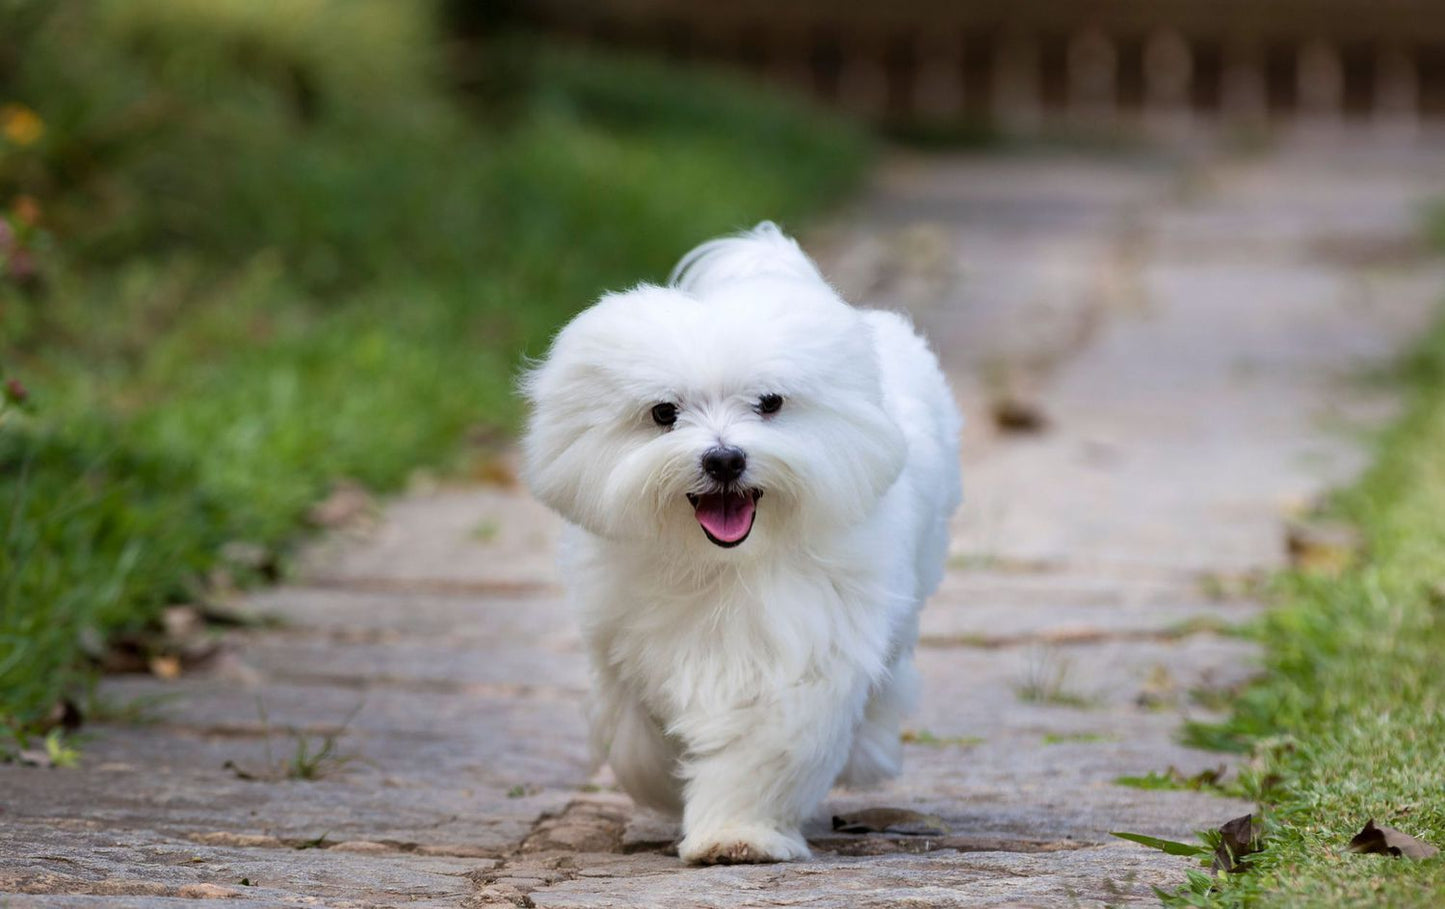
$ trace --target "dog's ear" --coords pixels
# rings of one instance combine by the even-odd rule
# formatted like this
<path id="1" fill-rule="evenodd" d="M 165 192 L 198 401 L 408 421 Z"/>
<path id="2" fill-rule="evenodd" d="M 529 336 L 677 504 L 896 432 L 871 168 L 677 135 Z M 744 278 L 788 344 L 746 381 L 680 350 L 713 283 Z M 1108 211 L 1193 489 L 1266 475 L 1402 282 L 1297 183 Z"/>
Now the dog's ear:
<path id="1" fill-rule="evenodd" d="M 519 376 L 518 389 L 531 408 L 522 444 L 523 478 L 537 498 L 571 522 L 600 533 L 608 517 L 603 502 L 608 486 L 607 476 L 625 451 L 629 431 L 628 408 L 635 406 L 638 393 L 633 377 L 641 352 L 654 343 L 649 337 L 648 310 L 671 305 L 676 292 L 645 284 L 625 292 L 605 295 L 559 331 L 546 357 Z"/>
<path id="2" fill-rule="evenodd" d="M 580 440 L 593 426 L 595 418 L 591 412 L 596 403 L 588 398 L 595 385 L 587 382 L 580 372 L 588 368 L 586 363 L 569 360 L 561 350 L 565 338 L 559 336 L 547 358 L 533 365 L 519 379 L 519 391 L 530 406 L 529 420 L 522 441 L 522 477 L 537 499 L 573 523 L 583 523 L 583 504 L 580 500 L 586 477 L 577 475 L 579 467 L 585 472 L 585 465 L 575 465 Z"/>
<path id="3" fill-rule="evenodd" d="M 832 485 L 837 494 L 824 497 L 834 520 L 848 526 L 862 520 L 873 510 L 877 502 L 894 484 L 903 470 L 908 454 L 908 443 L 904 433 L 892 415 L 884 407 L 855 402 L 834 412 L 827 427 L 820 429 L 821 449 L 828 453 L 819 457 L 818 483 L 822 486 Z"/>

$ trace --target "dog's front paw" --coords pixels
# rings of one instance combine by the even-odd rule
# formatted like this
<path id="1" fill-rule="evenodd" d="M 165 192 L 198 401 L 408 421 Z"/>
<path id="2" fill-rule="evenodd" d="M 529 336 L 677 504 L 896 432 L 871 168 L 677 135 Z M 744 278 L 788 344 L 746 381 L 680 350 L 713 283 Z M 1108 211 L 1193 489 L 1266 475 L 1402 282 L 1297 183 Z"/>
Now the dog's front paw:
<path id="1" fill-rule="evenodd" d="M 768 863 L 808 859 L 811 854 L 805 841 L 798 832 L 785 833 L 764 825 L 736 825 L 688 834 L 678 846 L 678 854 L 685 862 L 702 865 Z"/>

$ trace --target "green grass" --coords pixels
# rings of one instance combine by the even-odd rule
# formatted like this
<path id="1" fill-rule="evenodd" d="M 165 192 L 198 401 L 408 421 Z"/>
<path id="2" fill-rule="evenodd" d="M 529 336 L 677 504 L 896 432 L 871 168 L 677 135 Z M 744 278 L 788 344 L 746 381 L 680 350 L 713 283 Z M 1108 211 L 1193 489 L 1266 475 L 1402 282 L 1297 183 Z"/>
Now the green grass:
<path id="1" fill-rule="evenodd" d="M 904 730 L 901 734 L 901 741 L 905 743 L 936 747 L 958 746 L 965 747 L 973 747 L 985 743 L 985 738 L 970 735 L 950 736 L 939 736 L 926 729 L 918 730 Z"/>
<path id="2" fill-rule="evenodd" d="M 1042 743 L 1046 745 L 1075 744 L 1089 744 L 1118 741 L 1118 736 L 1108 733 L 1084 732 L 1076 733 L 1045 733 L 1041 738 Z"/>
<path id="3" fill-rule="evenodd" d="M 0 210 L 14 238 L 0 241 L 0 375 L 24 383 L 31 406 L 0 415 L 0 726 L 34 731 L 59 698 L 88 685 L 88 662 L 110 634 L 149 626 L 166 604 L 203 600 L 223 543 L 242 540 L 284 553 L 305 532 L 304 513 L 340 477 L 390 491 L 421 466 L 465 473 L 480 440 L 505 439 L 521 418 L 511 384 L 522 355 L 541 353 L 553 329 L 604 290 L 662 276 L 681 252 L 706 237 L 772 217 L 791 223 L 843 196 L 863 169 L 867 144 L 855 128 L 731 79 L 511 40 L 451 53 L 424 5 L 365 0 L 304 0 L 283 4 L 192 0 L 9 0 L 0 4 Z M 35 113 L 43 133 L 4 132 L 7 104 Z"/>
<path id="4" fill-rule="evenodd" d="M 1099 696 L 1078 689 L 1073 677 L 1075 668 L 1071 658 L 1054 648 L 1044 647 L 1031 652 L 1022 675 L 1013 685 L 1014 692 L 1020 701 L 1028 703 L 1057 705 L 1084 709 L 1096 706 L 1100 703 Z"/>
<path id="5" fill-rule="evenodd" d="M 1194 727 L 1194 741 L 1253 750 L 1251 774 L 1265 817 L 1266 847 L 1250 871 L 1217 883 L 1199 874 L 1176 901 L 1199 905 L 1439 906 L 1445 896 L 1445 856 L 1419 863 L 1373 855 L 1346 854 L 1344 847 L 1370 818 L 1445 848 L 1445 658 L 1445 508 L 1445 325 L 1442 321 L 1404 371 L 1409 400 L 1408 414 L 1381 439 L 1376 463 L 1357 485 L 1335 497 L 1333 513 L 1358 524 L 1368 541 L 1368 560 L 1335 578 L 1294 574 L 1278 580 L 1277 600 L 1260 633 L 1266 647 L 1267 673 L 1235 703 L 1232 718 L 1221 727 Z"/>

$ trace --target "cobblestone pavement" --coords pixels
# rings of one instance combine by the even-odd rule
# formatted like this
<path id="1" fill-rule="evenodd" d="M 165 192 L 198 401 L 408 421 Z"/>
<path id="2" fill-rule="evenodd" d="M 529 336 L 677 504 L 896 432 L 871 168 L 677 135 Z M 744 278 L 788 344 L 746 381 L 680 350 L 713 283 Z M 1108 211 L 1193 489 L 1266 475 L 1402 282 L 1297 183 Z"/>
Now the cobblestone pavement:
<path id="1" fill-rule="evenodd" d="M 172 680 L 113 676 L 103 687 L 111 703 L 152 698 L 149 724 L 95 724 L 77 771 L 0 766 L 0 891 L 9 906 L 172 906 L 225 896 L 235 905 L 616 907 L 790 905 L 814 907 L 1150 904 L 1152 887 L 1180 883 L 1189 863 L 1108 836 L 1117 829 L 1182 839 L 1250 808 L 1206 792 L 1137 790 L 1114 783 L 1121 775 L 1214 768 L 1222 758 L 1175 744 L 1182 719 L 1208 717 L 1199 693 L 1231 687 L 1252 673 L 1252 646 L 1224 631 L 1255 613 L 1247 579 L 1284 561 L 1283 522 L 1361 465 L 1360 431 L 1391 411 L 1383 386 L 1361 380 L 1426 325 L 1445 276 L 1417 240 L 1418 205 L 1443 188 L 1423 157 L 1339 152 L 1186 162 L 1054 155 L 891 158 L 856 209 L 809 242 L 851 296 L 910 309 L 941 351 L 970 422 L 964 451 L 966 490 L 948 580 L 925 612 L 919 664 L 927 683 L 901 782 L 875 793 L 836 793 L 810 833 L 817 860 L 792 866 L 685 868 L 667 851 L 676 831 L 639 813 L 588 769 L 581 704 L 587 680 L 576 628 L 561 602 L 550 550 L 556 523 L 515 488 L 436 489 L 397 500 L 370 534 L 321 544 L 298 580 L 243 601 L 243 610 L 278 622 L 227 633 L 228 654 L 207 671 Z M 953 831 L 944 837 L 835 836 L 825 815 L 863 806 L 909 807 L 942 816 Z M 323 760 L 317 781 L 266 777 L 305 740 L 313 753 L 330 734 L 343 761 Z"/>

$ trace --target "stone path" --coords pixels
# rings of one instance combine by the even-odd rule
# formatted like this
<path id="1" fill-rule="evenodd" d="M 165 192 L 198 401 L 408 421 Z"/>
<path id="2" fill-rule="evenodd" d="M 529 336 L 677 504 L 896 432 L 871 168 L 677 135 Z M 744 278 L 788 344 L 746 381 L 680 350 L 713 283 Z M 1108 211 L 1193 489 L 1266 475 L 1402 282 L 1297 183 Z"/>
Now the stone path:
<path id="1" fill-rule="evenodd" d="M 152 697 L 153 723 L 94 725 L 79 771 L 0 766 L 0 890 L 4 906 L 176 906 L 224 896 L 237 905 L 622 907 L 788 905 L 815 907 L 1153 904 L 1150 887 L 1178 884 L 1189 863 L 1109 837 L 1117 829 L 1182 839 L 1250 808 L 1206 793 L 1133 790 L 1113 780 L 1173 766 L 1190 775 L 1221 760 L 1174 744 L 1182 717 L 1208 717 L 1195 695 L 1235 684 L 1251 673 L 1252 647 L 1220 631 L 1253 615 L 1246 579 L 1283 562 L 1283 521 L 1362 464 L 1357 429 L 1388 414 L 1390 400 L 1357 373 L 1384 361 L 1427 322 L 1445 276 L 1416 240 L 1417 205 L 1445 189 L 1425 157 L 1339 152 L 1188 162 L 1047 156 L 892 159 L 855 212 L 812 243 L 848 293 L 911 309 L 942 352 L 970 421 L 964 456 L 968 501 L 958 519 L 952 571 L 925 614 L 919 663 L 927 682 L 901 782 L 874 794 L 834 794 L 826 812 L 886 804 L 940 814 L 954 831 L 940 838 L 834 835 L 823 819 L 809 831 L 818 860 L 794 866 L 683 868 L 667 849 L 675 831 L 640 814 L 587 768 L 581 703 L 587 680 L 575 626 L 561 603 L 551 559 L 555 522 L 514 489 L 433 490 L 395 502 L 373 533 L 320 546 L 300 579 L 241 605 L 280 624 L 227 633 L 229 653 L 212 671 L 167 682 L 137 675 L 106 680 L 110 702 Z M 342 761 L 323 761 L 321 779 L 253 779 L 332 735 Z M 1000 432 L 989 414 L 1003 397 L 1048 424 L 1042 432 Z"/>

